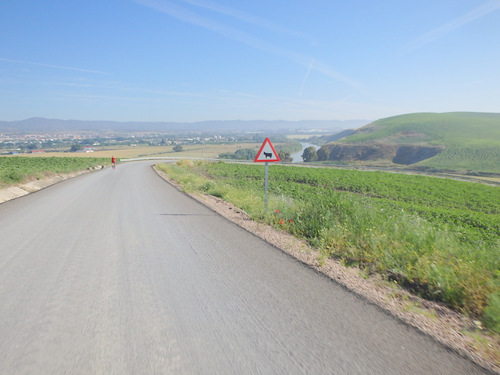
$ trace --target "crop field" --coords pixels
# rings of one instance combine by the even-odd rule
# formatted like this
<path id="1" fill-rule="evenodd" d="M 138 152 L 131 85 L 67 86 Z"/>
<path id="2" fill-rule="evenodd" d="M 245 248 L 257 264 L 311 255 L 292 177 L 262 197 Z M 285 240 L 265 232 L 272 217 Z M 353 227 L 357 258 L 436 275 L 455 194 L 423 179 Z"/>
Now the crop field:
<path id="1" fill-rule="evenodd" d="M 11 156 L 13 157 L 2 156 L 0 159 L 0 186 L 18 183 L 30 178 L 42 178 L 44 175 L 52 173 L 68 173 L 81 170 L 85 170 L 89 167 L 100 165 L 109 164 L 109 160 L 98 158 L 56 157 L 31 157 Z"/>
<path id="2" fill-rule="evenodd" d="M 464 146 L 450 145 L 446 151 L 431 159 L 421 162 L 420 165 L 433 167 L 448 170 L 479 171 L 493 173 L 500 173 L 500 145 L 478 145 Z"/>
<path id="3" fill-rule="evenodd" d="M 161 165 L 162 169 L 182 184 L 185 190 L 200 191 L 220 197 L 231 202 L 244 210 L 257 220 L 263 221 L 306 240 L 321 251 L 322 256 L 336 258 L 348 265 L 359 267 L 368 274 L 376 273 L 426 298 L 443 302 L 462 312 L 480 319 L 495 331 L 500 330 L 500 188 L 483 184 L 423 176 L 326 168 L 307 168 L 272 164 L 269 169 L 269 208 L 264 207 L 264 166 L 222 163 L 184 162 L 171 165 Z"/>
<path id="4" fill-rule="evenodd" d="M 109 148 L 96 148 L 95 152 L 87 153 L 50 152 L 42 154 L 29 154 L 28 157 L 65 157 L 69 156 L 83 158 L 93 157 L 98 158 L 110 158 L 114 155 L 118 160 L 123 159 L 154 157 L 171 157 L 180 158 L 184 157 L 207 158 L 217 158 L 219 154 L 227 152 L 234 152 L 240 148 L 254 148 L 258 150 L 260 144 L 254 143 L 229 143 L 227 144 L 184 145 L 183 146 L 183 151 L 177 152 L 173 150 L 174 145 L 160 146 L 139 146 L 135 147 L 129 146 L 120 146 Z"/>

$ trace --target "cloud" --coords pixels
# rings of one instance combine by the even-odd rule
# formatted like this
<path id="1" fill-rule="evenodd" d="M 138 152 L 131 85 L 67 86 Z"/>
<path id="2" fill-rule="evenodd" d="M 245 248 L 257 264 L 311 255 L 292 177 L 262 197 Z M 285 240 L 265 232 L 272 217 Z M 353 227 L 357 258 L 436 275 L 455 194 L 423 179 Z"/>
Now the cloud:
<path id="1" fill-rule="evenodd" d="M 312 59 L 310 64 L 304 77 L 302 81 L 302 83 L 299 95 L 300 97 L 302 96 L 304 87 L 310 73 L 312 67 L 314 63 L 314 59 Z"/>
<path id="2" fill-rule="evenodd" d="M 252 35 L 234 28 L 227 26 L 215 21 L 197 14 L 183 7 L 168 1 L 148 0 L 132 0 L 136 3 L 178 19 L 182 21 L 211 31 L 230 39 L 268 53 L 280 56 L 299 64 L 308 67 L 310 66 L 311 57 L 299 54 L 293 51 L 288 50 L 261 39 L 257 38 Z M 359 88 L 359 84 L 332 68 L 327 64 L 316 60 L 312 70 L 344 83 L 357 89 Z M 202 3 L 196 0 L 184 0 L 190 3 Z M 226 11 L 231 14 L 236 14 L 236 11 Z M 210 3 L 203 2 L 207 8 Z M 221 11 L 227 9 L 221 7 Z"/>
<path id="3" fill-rule="evenodd" d="M 451 21 L 444 24 L 436 29 L 423 34 L 404 47 L 403 48 L 403 52 L 409 52 L 422 47 L 466 25 L 480 18 L 500 9 L 500 0 L 493 0 L 486 3 L 470 12 L 463 15 Z"/>
<path id="4" fill-rule="evenodd" d="M 208 1 L 204 0 L 181 0 L 185 3 L 199 7 L 243 21 L 247 23 L 253 24 L 258 26 L 272 31 L 299 37 L 312 39 L 302 33 L 282 27 L 276 24 L 264 19 L 249 14 L 241 11 Z"/>
<path id="5" fill-rule="evenodd" d="M 226 26 L 210 19 L 199 15 L 187 9 L 167 1 L 147 0 L 132 0 L 137 3 L 178 19 L 181 21 L 206 29 L 239 42 L 267 52 L 279 54 L 285 54 L 286 51 L 263 40 L 256 38 L 249 34 L 234 28 Z"/>
<path id="6" fill-rule="evenodd" d="M 76 67 L 72 67 L 56 65 L 42 63 L 30 62 L 19 60 L 15 60 L 11 59 L 3 58 L 0 57 L 0 61 L 17 64 L 38 66 L 55 69 L 66 70 L 76 71 L 80 72 L 98 74 L 108 74 L 110 73 L 100 71 L 87 69 Z"/>

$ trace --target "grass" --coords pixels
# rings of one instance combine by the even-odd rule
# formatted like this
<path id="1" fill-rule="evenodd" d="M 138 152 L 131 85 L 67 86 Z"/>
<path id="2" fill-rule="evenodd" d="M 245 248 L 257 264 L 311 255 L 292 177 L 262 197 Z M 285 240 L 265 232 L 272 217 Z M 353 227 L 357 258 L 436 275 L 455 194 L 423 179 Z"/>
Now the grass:
<path id="1" fill-rule="evenodd" d="M 437 319 L 436 315 L 436 311 L 433 309 L 427 309 L 421 308 L 421 306 L 416 302 L 408 302 L 406 306 L 404 308 L 405 311 L 409 312 L 413 312 L 419 314 L 419 315 L 423 315 L 433 320 Z"/>
<path id="2" fill-rule="evenodd" d="M 466 314 L 480 319 L 493 330 L 498 331 L 500 262 L 500 211 L 499 188 L 460 181 L 377 172 L 366 172 L 319 168 L 307 168 L 273 165 L 270 170 L 269 209 L 264 208 L 263 170 L 260 166 L 219 163 L 192 162 L 188 164 L 161 165 L 162 169 L 192 192 L 199 191 L 217 196 L 229 201 L 249 213 L 254 219 L 262 221 L 307 240 L 313 246 L 320 249 L 322 256 L 337 258 L 347 265 L 359 267 L 370 273 L 377 273 L 428 299 L 441 301 Z"/>
<path id="3" fill-rule="evenodd" d="M 373 131 L 359 133 L 345 138 L 340 142 L 370 142 L 393 138 L 394 136 L 403 137 L 408 134 L 417 135 L 422 135 L 416 140 L 419 142 L 426 138 L 432 144 L 436 144 L 451 145 L 455 144 L 468 145 L 498 145 L 500 138 L 500 114 L 457 112 L 450 113 L 417 113 L 391 117 L 378 120 L 371 124 L 370 127 Z"/>
<path id="4" fill-rule="evenodd" d="M 480 328 L 475 329 L 465 330 L 461 333 L 472 339 L 473 346 L 476 351 L 483 353 L 485 357 L 492 359 L 493 362 L 499 364 L 500 362 L 500 350 L 498 350 L 498 347 L 491 343 L 499 342 L 493 338 L 486 331 L 486 338 L 485 335 L 484 329 Z"/>

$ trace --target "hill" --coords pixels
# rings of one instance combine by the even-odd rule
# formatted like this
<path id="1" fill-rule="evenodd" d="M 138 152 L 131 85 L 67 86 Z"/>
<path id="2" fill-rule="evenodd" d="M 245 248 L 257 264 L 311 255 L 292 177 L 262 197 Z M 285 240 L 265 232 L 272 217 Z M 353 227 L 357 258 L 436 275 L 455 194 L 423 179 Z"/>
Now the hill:
<path id="1" fill-rule="evenodd" d="M 386 165 L 403 165 L 419 169 L 430 169 L 458 171 L 468 173 L 500 173 L 500 113 L 452 112 L 454 113 L 416 113 L 381 119 L 356 130 L 354 134 L 323 146 L 328 160 L 347 162 L 376 162 Z"/>
<path id="2" fill-rule="evenodd" d="M 339 131 L 350 128 L 356 128 L 369 122 L 365 120 L 349 120 L 343 121 L 339 120 L 309 121 L 267 121 L 263 120 L 247 121 L 238 120 L 230 121 L 205 121 L 185 123 L 179 122 L 135 122 L 95 121 L 69 120 L 38 118 L 31 118 L 18 121 L 0 121 L 0 132 L 9 133 L 69 132 L 86 131 L 142 132 L 195 132 L 234 131 L 238 132 L 263 131 L 269 132 L 311 130 L 330 130 Z"/>

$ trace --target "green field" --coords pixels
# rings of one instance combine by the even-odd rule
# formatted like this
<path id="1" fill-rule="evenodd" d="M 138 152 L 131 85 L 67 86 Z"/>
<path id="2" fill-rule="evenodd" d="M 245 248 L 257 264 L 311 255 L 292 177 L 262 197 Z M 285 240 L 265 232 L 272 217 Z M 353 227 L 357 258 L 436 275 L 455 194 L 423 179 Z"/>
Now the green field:
<path id="1" fill-rule="evenodd" d="M 400 284 L 425 298 L 441 301 L 462 312 L 481 319 L 491 328 L 498 331 L 500 327 L 500 188 L 476 183 L 429 177 L 381 172 L 365 172 L 341 169 L 296 167 L 280 165 L 270 165 L 269 204 L 267 213 L 264 206 L 264 167 L 260 165 L 245 165 L 225 163 L 181 162 L 176 165 L 161 165 L 162 169 L 183 184 L 187 191 L 199 191 L 221 197 L 246 211 L 255 219 L 265 222 L 309 241 L 311 245 L 320 249 L 322 256 L 337 258 L 346 264 L 359 267 L 368 273 L 377 273 Z"/>
<path id="2" fill-rule="evenodd" d="M 110 159 L 85 157 L 31 157 L 11 156 L 13 157 L 2 156 L 0 159 L 0 185 L 8 185 L 21 182 L 33 178 L 42 178 L 47 175 L 52 173 L 68 173 L 85 169 L 99 165 L 110 164 Z"/>
<path id="3" fill-rule="evenodd" d="M 366 130 L 345 138 L 341 142 L 363 142 L 393 138 L 397 135 L 406 136 L 404 143 L 422 142 L 424 140 L 432 144 L 485 144 L 491 144 L 498 145 L 500 141 L 500 113 L 493 113 L 454 112 L 450 113 L 418 113 L 401 115 L 378 120 L 363 128 Z M 416 135 L 421 136 L 412 138 Z"/>

